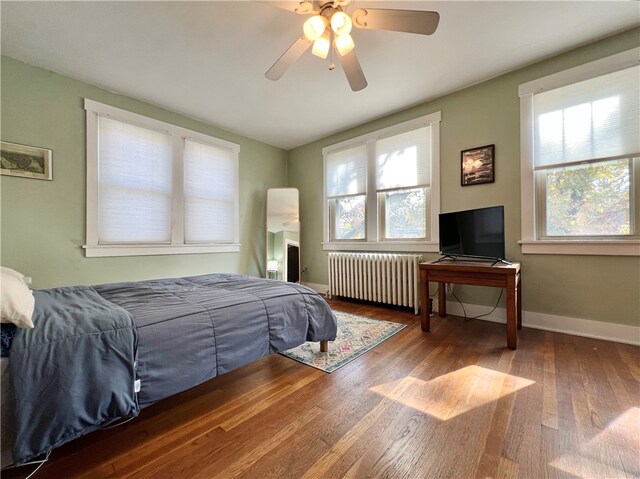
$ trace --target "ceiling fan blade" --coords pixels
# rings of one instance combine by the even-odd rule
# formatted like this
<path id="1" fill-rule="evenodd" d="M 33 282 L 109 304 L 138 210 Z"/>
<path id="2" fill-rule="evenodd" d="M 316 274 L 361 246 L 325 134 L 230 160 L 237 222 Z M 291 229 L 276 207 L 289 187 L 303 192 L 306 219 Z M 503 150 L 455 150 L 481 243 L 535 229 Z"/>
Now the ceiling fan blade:
<path id="1" fill-rule="evenodd" d="M 344 71 L 351 88 L 354 92 L 359 91 L 367 87 L 368 84 L 355 52 L 353 48 L 350 52 L 343 56 L 337 55 Z"/>
<path id="2" fill-rule="evenodd" d="M 275 1 L 271 0 L 262 2 L 259 3 L 282 9 L 297 13 L 302 15 L 307 14 L 316 13 L 320 10 L 318 1 L 297 1 L 293 0 L 289 1 Z"/>
<path id="3" fill-rule="evenodd" d="M 266 72 L 265 77 L 268 79 L 275 81 L 281 78 L 285 71 L 313 44 L 303 35 L 295 41 L 291 47 L 285 51 L 283 55 L 276 61 L 270 69 Z"/>
<path id="4" fill-rule="evenodd" d="M 430 35 L 434 33 L 437 28 L 440 17 L 438 12 L 430 11 L 399 10 L 381 9 L 372 9 L 368 8 L 356 10 L 352 16 L 353 23 L 357 28 L 387 30 L 426 35 Z"/>

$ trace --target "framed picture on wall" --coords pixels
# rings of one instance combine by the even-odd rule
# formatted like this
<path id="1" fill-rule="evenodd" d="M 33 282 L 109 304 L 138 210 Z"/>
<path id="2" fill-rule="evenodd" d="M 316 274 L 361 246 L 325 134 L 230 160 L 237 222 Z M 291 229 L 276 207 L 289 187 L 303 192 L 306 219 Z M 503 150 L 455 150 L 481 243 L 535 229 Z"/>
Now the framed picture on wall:
<path id="1" fill-rule="evenodd" d="M 465 186 L 486 183 L 493 183 L 495 180 L 494 163 L 495 145 L 492 144 L 461 151 L 461 185 Z"/>
<path id="2" fill-rule="evenodd" d="M 0 146 L 1 164 L 0 173 L 4 175 L 47 180 L 52 180 L 52 151 L 53 150 L 1 141 Z"/>

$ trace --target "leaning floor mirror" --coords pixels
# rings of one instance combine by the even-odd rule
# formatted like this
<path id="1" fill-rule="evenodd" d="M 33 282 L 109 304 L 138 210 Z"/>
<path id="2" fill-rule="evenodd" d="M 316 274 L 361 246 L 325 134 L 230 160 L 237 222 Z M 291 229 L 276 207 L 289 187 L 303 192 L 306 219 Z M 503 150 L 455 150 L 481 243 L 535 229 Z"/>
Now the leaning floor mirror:
<path id="1" fill-rule="evenodd" d="M 299 193 L 297 188 L 274 188 L 267 191 L 267 243 L 266 261 L 267 269 L 267 278 L 276 279 L 296 283 L 300 283 L 300 248 Z"/>

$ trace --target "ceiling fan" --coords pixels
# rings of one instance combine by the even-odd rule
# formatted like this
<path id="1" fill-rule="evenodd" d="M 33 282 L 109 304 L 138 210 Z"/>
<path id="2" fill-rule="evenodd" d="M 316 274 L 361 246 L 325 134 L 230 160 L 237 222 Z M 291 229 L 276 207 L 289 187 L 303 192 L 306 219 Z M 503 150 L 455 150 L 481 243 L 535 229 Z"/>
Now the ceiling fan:
<path id="1" fill-rule="evenodd" d="M 295 61 L 313 45 L 312 54 L 324 59 L 335 50 L 352 90 L 359 91 L 365 88 L 368 84 L 355 52 L 353 39 L 350 34 L 353 25 L 361 29 L 377 29 L 428 35 L 434 34 L 439 22 L 439 13 L 431 11 L 400 10 L 388 9 L 357 9 L 350 15 L 343 10 L 351 0 L 320 0 L 322 1 L 282 2 L 272 2 L 276 6 L 290 10 L 302 15 L 313 15 L 303 24 L 303 34 L 284 53 L 265 74 L 266 78 L 277 81 Z M 330 62 L 329 70 L 334 70 L 334 65 Z"/>

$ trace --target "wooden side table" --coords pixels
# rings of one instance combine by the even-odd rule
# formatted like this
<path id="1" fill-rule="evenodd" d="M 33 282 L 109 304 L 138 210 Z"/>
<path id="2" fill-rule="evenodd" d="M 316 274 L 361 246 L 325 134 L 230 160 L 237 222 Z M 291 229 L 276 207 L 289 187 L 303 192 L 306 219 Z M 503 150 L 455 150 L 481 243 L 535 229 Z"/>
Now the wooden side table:
<path id="1" fill-rule="evenodd" d="M 421 319 L 422 330 L 426 332 L 430 331 L 430 320 L 427 307 L 429 295 L 429 282 L 439 282 L 438 305 L 438 312 L 441 317 L 446 316 L 446 283 L 505 288 L 506 290 L 507 346 L 511 349 L 517 349 L 517 330 L 522 328 L 521 285 L 520 263 L 491 265 L 487 263 L 458 260 L 447 260 L 445 261 L 420 263 Z"/>

